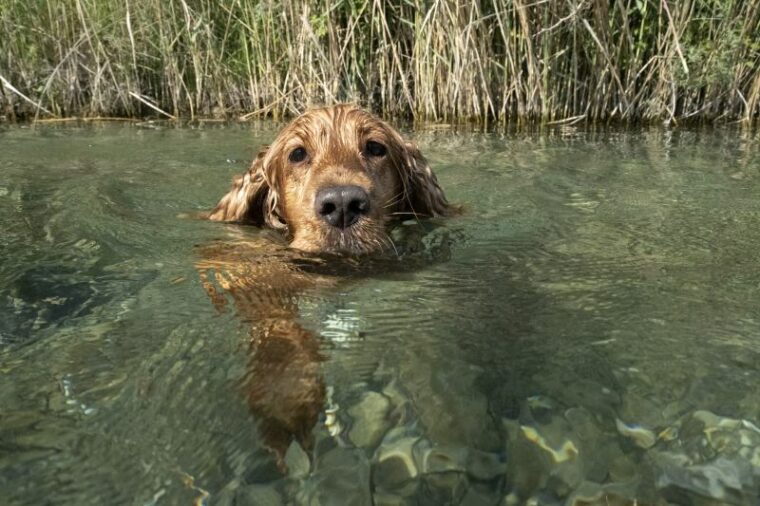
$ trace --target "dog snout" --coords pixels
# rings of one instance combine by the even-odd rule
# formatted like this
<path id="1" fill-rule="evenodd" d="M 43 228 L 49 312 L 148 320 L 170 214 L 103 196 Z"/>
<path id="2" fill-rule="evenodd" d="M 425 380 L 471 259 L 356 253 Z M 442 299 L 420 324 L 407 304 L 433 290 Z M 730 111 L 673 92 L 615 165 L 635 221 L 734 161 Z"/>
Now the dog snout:
<path id="1" fill-rule="evenodd" d="M 315 200 L 315 209 L 317 214 L 321 217 L 330 225 L 337 228 L 344 229 L 354 224 L 364 215 L 368 214 L 370 210 L 370 201 L 367 192 L 360 186 L 335 186 L 322 189 L 317 194 Z"/>

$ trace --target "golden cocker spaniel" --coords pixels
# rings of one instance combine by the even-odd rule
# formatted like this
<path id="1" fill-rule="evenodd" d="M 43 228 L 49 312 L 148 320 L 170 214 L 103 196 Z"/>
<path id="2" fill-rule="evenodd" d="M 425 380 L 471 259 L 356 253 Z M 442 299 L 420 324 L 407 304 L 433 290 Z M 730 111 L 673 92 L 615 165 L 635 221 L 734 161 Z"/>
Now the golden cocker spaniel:
<path id="1" fill-rule="evenodd" d="M 341 281 L 329 265 L 342 263 L 322 257 L 314 263 L 299 263 L 302 254 L 338 254 L 347 259 L 381 251 L 392 245 L 388 228 L 393 221 L 443 216 L 453 212 L 430 167 L 418 149 L 385 122 L 353 105 L 339 105 L 309 110 L 284 128 L 270 146 L 262 149 L 248 171 L 234 179 L 233 186 L 208 216 L 211 220 L 246 223 L 283 232 L 291 248 L 284 252 L 266 241 L 246 239 L 207 245 L 199 249 L 200 257 L 196 264 L 204 287 L 217 309 L 225 310 L 230 296 L 239 317 L 249 325 L 250 357 L 243 385 L 249 406 L 256 417 L 265 446 L 271 450 L 280 469 L 286 471 L 285 452 L 295 438 L 306 450 L 312 446 L 312 430 L 325 404 L 326 392 L 321 370 L 323 340 L 298 322 L 298 296 L 306 291 L 332 287 Z"/>
<path id="2" fill-rule="evenodd" d="M 378 251 L 390 245 L 386 226 L 395 219 L 445 216 L 452 210 L 426 160 L 415 146 L 403 140 L 400 134 L 385 122 L 353 105 L 337 105 L 308 111 L 284 128 L 271 145 L 261 150 L 248 172 L 235 178 L 232 188 L 209 215 L 210 220 L 241 222 L 283 231 L 294 249 L 312 252 L 363 254 Z"/>

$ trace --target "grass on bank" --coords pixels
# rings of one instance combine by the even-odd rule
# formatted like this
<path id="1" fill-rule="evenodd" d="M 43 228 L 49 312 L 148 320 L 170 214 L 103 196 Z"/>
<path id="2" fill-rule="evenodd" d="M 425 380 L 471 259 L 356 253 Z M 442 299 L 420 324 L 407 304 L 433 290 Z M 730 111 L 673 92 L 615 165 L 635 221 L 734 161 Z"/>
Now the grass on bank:
<path id="1" fill-rule="evenodd" d="M 386 116 L 438 122 L 475 122 L 483 126 L 526 122 L 739 120 L 752 121 L 760 116 L 760 0 L 428 0 L 315 0 L 311 1 L 193 0 L 0 0 L 0 113 L 10 120 L 40 117 L 157 115 L 170 118 L 284 116 L 294 114 L 310 105 L 355 100 Z"/>

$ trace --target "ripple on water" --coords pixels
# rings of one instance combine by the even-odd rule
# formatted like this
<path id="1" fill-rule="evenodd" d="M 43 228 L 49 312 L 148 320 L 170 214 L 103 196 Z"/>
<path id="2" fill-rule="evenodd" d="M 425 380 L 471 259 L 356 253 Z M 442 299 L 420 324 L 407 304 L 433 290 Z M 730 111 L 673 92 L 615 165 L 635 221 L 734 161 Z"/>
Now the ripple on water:
<path id="1" fill-rule="evenodd" d="M 237 227 L 176 218 L 210 206 L 253 155 L 245 147 L 272 139 L 274 129 L 144 129 L 121 127 L 5 129 L 0 160 L 0 374 L 0 492 L 9 504 L 70 503 L 299 503 L 346 498 L 378 503 L 555 504 L 700 502 L 747 504 L 760 495 L 757 425 L 760 420 L 760 314 L 757 309 L 760 202 L 754 173 L 760 165 L 756 138 L 719 132 L 654 131 L 535 136 L 418 134 L 452 202 L 465 203 L 465 213 L 442 224 L 403 225 L 393 235 L 401 260 L 378 260 L 360 276 L 345 276 L 337 288 L 299 294 L 298 322 L 317 337 L 324 360 L 318 368 L 329 394 L 330 426 L 316 425 L 313 449 L 290 448 L 291 474 L 282 474 L 266 449 L 245 397 L 251 348 L 250 324 L 229 306 L 217 312 L 198 279 L 196 246 L 258 234 Z"/>

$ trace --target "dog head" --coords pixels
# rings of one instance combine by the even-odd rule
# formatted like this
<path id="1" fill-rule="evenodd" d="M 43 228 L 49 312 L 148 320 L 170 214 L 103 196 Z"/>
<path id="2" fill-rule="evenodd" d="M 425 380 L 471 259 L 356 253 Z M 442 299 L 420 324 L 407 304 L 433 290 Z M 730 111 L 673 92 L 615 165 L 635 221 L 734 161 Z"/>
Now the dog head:
<path id="1" fill-rule="evenodd" d="M 419 219 L 447 215 L 451 209 L 430 167 L 416 146 L 404 141 L 399 133 L 382 120 L 352 105 L 339 105 L 307 111 L 282 130 L 270 146 L 262 149 L 247 173 L 236 178 L 230 191 L 221 200 L 208 217 L 213 220 L 243 222 L 284 231 L 292 247 L 309 252 L 364 254 L 384 249 L 391 245 L 386 228 L 392 220 L 411 218 Z"/>

